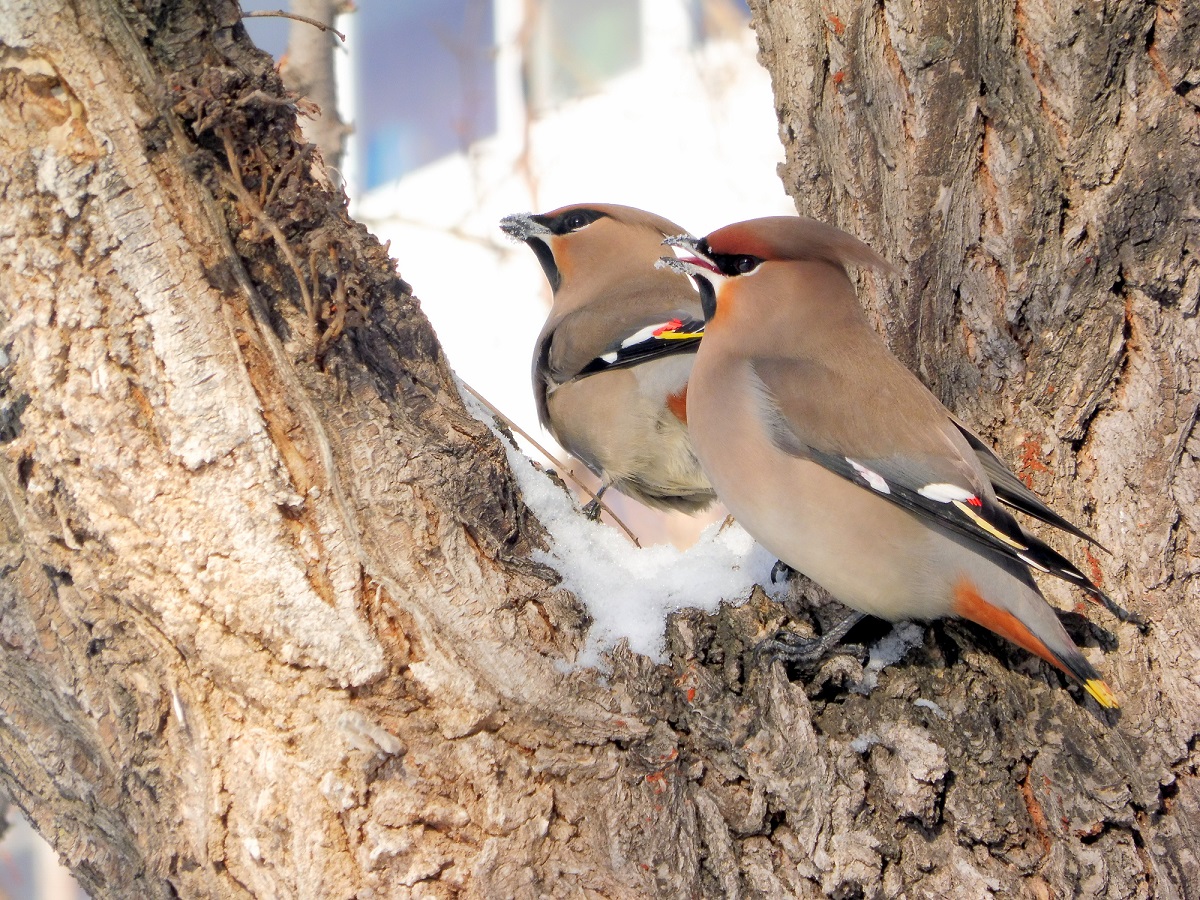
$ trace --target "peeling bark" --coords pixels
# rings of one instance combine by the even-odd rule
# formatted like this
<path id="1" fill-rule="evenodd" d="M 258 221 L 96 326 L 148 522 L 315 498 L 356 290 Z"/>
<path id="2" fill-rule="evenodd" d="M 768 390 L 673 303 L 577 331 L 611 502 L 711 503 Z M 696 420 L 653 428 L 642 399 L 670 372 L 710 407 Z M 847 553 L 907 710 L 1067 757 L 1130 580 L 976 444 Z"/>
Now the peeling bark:
<path id="1" fill-rule="evenodd" d="M 671 620 L 667 666 L 618 650 L 609 679 L 563 669 L 582 644 L 587 617 L 529 555 L 545 538 L 517 494 L 497 438 L 465 412 L 421 308 L 377 241 L 353 222 L 298 131 L 295 110 L 268 59 L 249 45 L 232 2 L 0 1 L 0 325 L 5 357 L 1 415 L 0 780 L 95 897 L 1156 896 L 1200 895 L 1197 832 L 1194 572 L 1196 306 L 1196 13 L 1182 7 L 1070 8 L 986 5 L 954 19 L 902 5 L 754 4 L 764 60 L 772 70 L 789 157 L 782 174 L 804 208 L 861 233 L 907 272 L 903 283 L 864 282 L 864 298 L 892 344 L 963 417 L 983 428 L 1026 477 L 1115 549 L 1093 563 L 1111 590 L 1154 623 L 1146 634 L 1098 615 L 1067 622 L 1125 702 L 1122 714 L 1108 718 L 1039 661 L 971 627 L 949 621 L 924 628 L 924 642 L 862 694 L 862 657 L 837 655 L 813 673 L 791 672 L 753 652 L 764 636 L 834 614 L 809 590 L 788 611 L 761 595 L 715 616 L 687 611 Z"/>

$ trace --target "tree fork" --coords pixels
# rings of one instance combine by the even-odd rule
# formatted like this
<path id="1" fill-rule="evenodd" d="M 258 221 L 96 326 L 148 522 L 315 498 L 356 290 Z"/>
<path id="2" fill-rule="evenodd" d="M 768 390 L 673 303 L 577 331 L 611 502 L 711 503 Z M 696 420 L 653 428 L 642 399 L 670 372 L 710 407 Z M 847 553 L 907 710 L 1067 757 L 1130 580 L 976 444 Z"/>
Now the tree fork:
<path id="1" fill-rule="evenodd" d="M 1102 615 L 1069 623 L 1078 641 L 1109 649 L 1101 663 L 1126 704 L 1121 718 L 1101 719 L 1041 664 L 963 624 L 941 623 L 868 694 L 852 690 L 875 671 L 842 656 L 804 683 L 751 651 L 788 616 L 763 596 L 714 616 L 684 611 L 670 622 L 666 666 L 617 650 L 608 680 L 560 668 L 581 647 L 587 617 L 530 555 L 546 538 L 516 492 L 500 441 L 464 411 L 445 361 L 417 303 L 378 243 L 354 222 L 300 140 L 293 105 L 267 59 L 248 44 L 233 3 L 2 2 L 0 18 L 0 292 L 4 346 L 4 578 L 0 585 L 0 779 L 95 897 L 258 896 L 734 896 L 912 893 L 1200 893 L 1194 865 L 1196 690 L 1186 676 L 1197 627 L 1189 617 L 1194 404 L 1184 388 L 1195 365 L 1193 236 L 1153 238 L 1158 257 L 1115 235 L 1124 209 L 1148 215 L 1172 194 L 1162 167 L 1147 196 L 1103 188 L 1085 230 L 1043 191 L 1017 205 L 1030 171 L 1001 166 L 1003 118 L 975 121 L 943 153 L 953 202 L 939 206 L 934 162 L 899 165 L 931 127 L 922 92 L 978 84 L 969 61 L 982 53 L 991 85 L 1004 61 L 973 45 L 906 37 L 893 4 L 864 13 L 792 3 L 758 4 L 756 23 L 790 140 L 785 179 L 806 207 L 862 234 L 911 273 L 895 297 L 865 297 L 895 345 L 954 406 L 1009 447 L 1015 434 L 1051 451 L 1031 458 L 1068 477 L 1064 509 L 1089 508 L 1117 559 L 1100 561 L 1135 610 L 1159 622 L 1146 637 Z M 1185 159 L 1195 122 L 1182 60 L 1190 18 L 1141 7 L 1118 12 L 1120 28 L 1154 40 L 1114 49 L 1166 144 L 1141 144 L 1128 112 L 1126 166 L 1162 149 Z M 1072 156 L 1079 112 L 1050 94 L 1035 139 L 1082 184 L 1100 153 Z M 1068 56 L 1047 44 L 1046 10 L 986 6 L 977 33 L 1002 25 L 1025 60 Z M 1114 254 L 1083 265 L 1037 242 L 1040 225 L 1065 217 L 1064 233 Z M 837 87 L 872 80 L 908 87 L 880 123 Z M 881 193 L 861 188 L 830 149 L 866 132 L 881 148 L 854 158 Z M 1022 85 L 1068 82 L 1044 65 Z M 920 47 L 942 54 L 924 69 L 909 58 Z M 926 228 L 934 214 L 959 223 L 947 234 Z M 1195 181 L 1174 191 L 1182 218 Z"/>

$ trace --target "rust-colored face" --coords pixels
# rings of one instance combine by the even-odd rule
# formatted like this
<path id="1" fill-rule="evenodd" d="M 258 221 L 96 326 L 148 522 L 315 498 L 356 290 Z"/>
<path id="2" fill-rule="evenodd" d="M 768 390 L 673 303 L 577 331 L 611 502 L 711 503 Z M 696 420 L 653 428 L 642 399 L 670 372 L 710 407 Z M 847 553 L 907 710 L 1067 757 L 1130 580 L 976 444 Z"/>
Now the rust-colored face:
<path id="1" fill-rule="evenodd" d="M 775 216 L 735 223 L 713 232 L 706 238 L 713 253 L 733 257 L 747 255 L 773 261 L 821 261 L 840 267 L 852 265 L 892 270 L 890 264 L 857 238 L 831 225 L 810 218 L 791 216 Z"/>
<path id="2" fill-rule="evenodd" d="M 586 280 L 598 284 L 644 264 L 647 271 L 652 272 L 664 237 L 682 232 L 681 227 L 664 218 L 639 209 L 612 204 L 572 204 L 546 213 L 521 217 L 527 224 L 527 230 L 518 236 L 529 244 L 537 255 L 556 294 L 562 285 L 575 282 L 578 288 Z"/>
<path id="3" fill-rule="evenodd" d="M 763 260 L 785 258 L 780 256 L 766 229 L 761 224 L 764 220 L 753 220 L 729 225 L 710 233 L 705 240 L 708 248 L 713 255 L 732 257 L 749 256 Z"/>
<path id="4" fill-rule="evenodd" d="M 734 278 L 723 278 L 717 290 L 716 311 L 706 324 L 706 332 L 714 327 L 721 328 L 733 317 L 734 310 L 743 303 L 743 299 L 750 288 L 750 283 L 744 279 Z"/>
<path id="5" fill-rule="evenodd" d="M 687 249 L 693 249 L 698 256 L 684 259 L 695 270 L 693 274 L 703 296 L 706 290 L 703 282 L 708 284 L 710 301 L 713 307 L 705 309 L 707 328 L 721 328 L 729 318 L 731 310 L 745 290 L 746 276 L 753 276 L 767 260 L 768 245 L 761 241 L 754 221 L 724 227 L 698 241 L 690 242 Z"/>
<path id="6" fill-rule="evenodd" d="M 731 308 L 750 291 L 759 290 L 762 296 L 805 296 L 807 275 L 800 276 L 801 268 L 816 275 L 822 269 L 845 282 L 845 290 L 825 291 L 820 295 L 847 306 L 855 304 L 854 292 L 844 269 L 847 264 L 891 269 L 885 260 L 856 238 L 837 228 L 815 220 L 796 216 L 776 216 L 738 222 L 716 230 L 695 244 L 695 248 L 714 268 L 718 277 L 712 279 L 717 290 L 716 311 L 710 319 L 718 324 L 729 319 Z"/>
<path id="7" fill-rule="evenodd" d="M 570 283 L 577 274 L 581 262 L 580 257 L 586 255 L 586 246 L 594 241 L 593 232 L 605 230 L 603 221 L 609 214 L 599 205 L 576 204 L 532 217 L 533 221 L 545 227 L 549 231 L 542 238 L 550 249 L 560 282 Z"/>

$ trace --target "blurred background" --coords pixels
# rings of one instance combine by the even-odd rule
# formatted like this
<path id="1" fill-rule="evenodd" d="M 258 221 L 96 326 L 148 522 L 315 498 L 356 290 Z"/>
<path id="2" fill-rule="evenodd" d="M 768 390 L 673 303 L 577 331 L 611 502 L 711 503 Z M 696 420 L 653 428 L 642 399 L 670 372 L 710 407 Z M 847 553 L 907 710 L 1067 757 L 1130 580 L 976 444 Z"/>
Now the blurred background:
<path id="1" fill-rule="evenodd" d="M 457 374 L 539 442 L 562 455 L 537 422 L 529 378 L 533 343 L 549 308 L 550 290 L 531 250 L 508 240 L 496 226 L 502 216 L 517 212 L 543 212 L 579 201 L 620 203 L 651 210 L 700 235 L 738 219 L 795 212 L 775 172 L 783 157 L 768 74 L 756 63 L 756 44 L 745 0 L 356 0 L 354 11 L 338 16 L 335 26 L 348 39 L 325 35 L 335 48 L 337 107 L 350 130 L 339 172 L 355 217 L 386 243 L 429 318 Z M 57 864 L 55 856 L 12 809 L 9 829 L 0 845 L 0 899 L 71 900 L 86 896 Z M 720 511 L 699 518 L 656 512 L 609 491 L 605 500 L 643 543 L 687 546 Z M 255 43 L 284 62 L 293 21 L 259 16 L 243 20 Z M 246 0 L 243 11 L 274 12 L 281 4 Z M 578 476 L 588 477 L 583 466 L 563 460 Z"/>
<path id="2" fill-rule="evenodd" d="M 496 226 L 501 216 L 517 212 L 543 212 L 577 202 L 613 202 L 651 210 L 698 234 L 750 217 L 795 212 L 775 171 L 782 157 L 768 73 L 758 65 L 749 11 L 743 0 L 454 0 L 367 3 L 342 20 L 347 34 L 343 118 L 354 126 L 342 168 L 354 215 L 387 242 L 404 278 L 412 284 L 457 374 L 542 444 L 562 454 L 537 422 L 529 376 L 533 344 L 548 311 L 552 293 L 531 250 L 508 240 Z M 720 511 L 701 517 L 656 512 L 610 491 L 605 501 L 645 544 L 667 542 L 686 547 Z M 597 486 L 584 466 L 567 462 L 573 474 Z"/>

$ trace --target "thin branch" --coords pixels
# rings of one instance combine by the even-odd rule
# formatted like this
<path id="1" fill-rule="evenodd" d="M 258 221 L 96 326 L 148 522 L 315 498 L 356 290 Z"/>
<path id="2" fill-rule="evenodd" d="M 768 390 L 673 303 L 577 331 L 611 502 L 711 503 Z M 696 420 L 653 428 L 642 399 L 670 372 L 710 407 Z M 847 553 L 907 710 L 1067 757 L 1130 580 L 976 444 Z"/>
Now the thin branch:
<path id="1" fill-rule="evenodd" d="M 423 220 L 402 215 L 387 218 L 389 223 L 394 224 L 408 225 L 418 228 L 436 231 L 455 238 L 459 240 L 477 245 L 500 256 L 513 249 L 516 245 L 499 238 L 486 237 L 470 232 L 461 224 L 457 224 L 445 226 L 432 225 Z"/>
<path id="2" fill-rule="evenodd" d="M 325 32 L 331 32 L 335 35 L 345 44 L 346 36 L 329 25 L 316 19 L 281 10 L 275 11 L 252 11 L 243 13 L 243 18 L 258 17 L 279 17 L 296 20 L 318 28 Z"/>
<path id="3" fill-rule="evenodd" d="M 235 104 L 235 108 L 244 108 L 255 104 L 266 107 L 294 107 L 298 104 L 295 97 L 282 97 L 269 94 L 261 89 L 256 89 L 241 97 Z"/>
<path id="4" fill-rule="evenodd" d="M 459 382 L 469 393 L 512 430 L 525 439 L 564 475 L 569 478 L 607 513 L 614 522 L 640 550 L 642 545 L 631 530 L 596 493 L 571 473 L 568 467 L 558 459 L 476 390 L 459 377 Z"/>
<path id="5" fill-rule="evenodd" d="M 310 250 L 309 259 L 309 268 L 310 282 L 314 296 L 305 311 L 308 317 L 310 333 L 316 338 L 314 350 L 314 358 L 319 356 L 320 341 L 318 335 L 318 317 L 320 298 L 319 290 L 320 286 L 319 274 L 317 267 L 317 250 Z"/>

